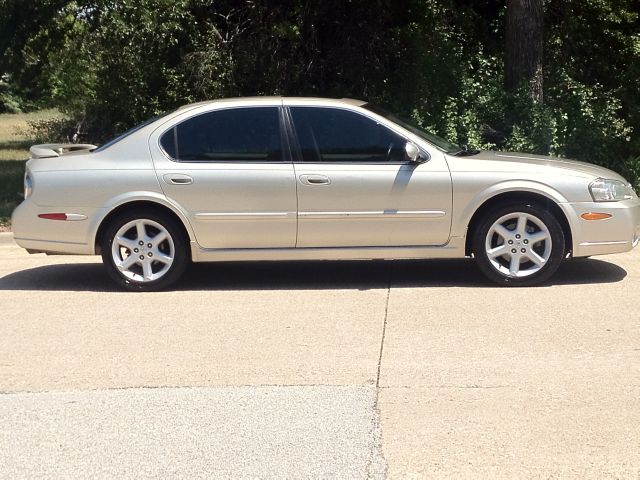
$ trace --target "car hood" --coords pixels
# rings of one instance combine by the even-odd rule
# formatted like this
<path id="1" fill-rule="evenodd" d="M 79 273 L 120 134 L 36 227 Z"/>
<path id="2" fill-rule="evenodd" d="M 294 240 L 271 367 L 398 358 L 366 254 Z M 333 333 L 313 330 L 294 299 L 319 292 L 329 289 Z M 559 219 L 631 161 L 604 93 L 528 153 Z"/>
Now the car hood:
<path id="1" fill-rule="evenodd" d="M 471 160 L 497 162 L 503 163 L 506 170 L 512 168 L 517 169 L 517 165 L 533 165 L 542 167 L 559 168 L 569 170 L 575 173 L 593 177 L 599 177 L 622 180 L 626 182 L 626 180 L 614 171 L 592 164 L 575 160 L 546 156 L 513 152 L 483 151 L 477 154 L 467 157 L 463 157 Z M 512 164 L 510 167 L 506 166 Z"/>

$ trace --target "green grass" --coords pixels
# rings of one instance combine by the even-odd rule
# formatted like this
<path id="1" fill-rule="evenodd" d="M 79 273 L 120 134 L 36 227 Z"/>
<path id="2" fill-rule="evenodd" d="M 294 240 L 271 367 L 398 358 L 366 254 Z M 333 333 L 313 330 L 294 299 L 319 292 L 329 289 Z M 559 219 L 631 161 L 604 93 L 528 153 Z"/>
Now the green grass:
<path id="1" fill-rule="evenodd" d="M 28 158 L 29 154 L 28 149 L 35 141 L 29 133 L 29 122 L 53 119 L 61 117 L 61 114 L 56 110 L 44 110 L 35 112 L 15 114 L 0 114 L 0 161 L 9 160 L 23 160 Z"/>
<path id="2" fill-rule="evenodd" d="M 22 201 L 23 180 L 25 160 L 29 157 L 29 147 L 36 142 L 29 132 L 29 122 L 52 119 L 60 117 L 60 113 L 56 110 L 44 110 L 36 112 L 15 114 L 0 114 L 0 230 L 8 227 L 12 210 Z"/>

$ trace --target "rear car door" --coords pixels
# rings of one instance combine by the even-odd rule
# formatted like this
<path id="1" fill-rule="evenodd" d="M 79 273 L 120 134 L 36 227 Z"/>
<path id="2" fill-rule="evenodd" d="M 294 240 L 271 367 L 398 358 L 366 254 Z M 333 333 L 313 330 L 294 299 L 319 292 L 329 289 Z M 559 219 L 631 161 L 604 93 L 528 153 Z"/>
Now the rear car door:
<path id="1" fill-rule="evenodd" d="M 294 136 L 297 153 L 294 163 L 298 195 L 298 234 L 297 247 L 417 246 L 444 245 L 449 239 L 451 222 L 452 190 L 450 173 L 443 154 L 435 149 L 424 164 L 409 163 L 403 150 L 408 139 L 397 129 L 393 129 L 361 111 L 331 106 L 297 105 L 291 102 L 288 106 L 287 113 Z"/>
<path id="2" fill-rule="evenodd" d="M 159 182 L 166 196 L 183 210 L 188 217 L 200 246 L 209 249 L 253 248 L 290 248 L 295 246 L 296 232 L 296 188 L 293 168 L 289 155 L 286 151 L 282 127 L 281 109 L 279 105 L 267 104 L 252 106 L 227 106 L 187 112 L 154 132 L 150 138 L 150 147 Z"/>

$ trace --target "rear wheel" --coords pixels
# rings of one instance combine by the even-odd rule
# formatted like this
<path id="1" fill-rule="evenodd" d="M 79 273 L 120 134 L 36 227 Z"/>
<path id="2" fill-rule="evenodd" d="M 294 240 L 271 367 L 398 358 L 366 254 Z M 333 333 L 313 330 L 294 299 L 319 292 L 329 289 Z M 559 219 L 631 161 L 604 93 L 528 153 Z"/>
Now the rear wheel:
<path id="1" fill-rule="evenodd" d="M 188 262 L 187 242 L 179 224 L 170 216 L 158 212 L 130 211 L 114 219 L 106 230 L 101 243 L 103 261 L 110 276 L 121 286 L 129 290 L 140 291 L 151 291 L 163 289 L 176 281 L 183 274 Z"/>
<path id="2" fill-rule="evenodd" d="M 473 251 L 480 269 L 491 280 L 501 285 L 530 286 L 545 282 L 554 274 L 562 261 L 565 248 L 565 241 L 563 231 L 557 219 L 547 210 L 535 204 L 507 206 L 490 213 L 482 220 L 474 235 L 473 242 Z"/>

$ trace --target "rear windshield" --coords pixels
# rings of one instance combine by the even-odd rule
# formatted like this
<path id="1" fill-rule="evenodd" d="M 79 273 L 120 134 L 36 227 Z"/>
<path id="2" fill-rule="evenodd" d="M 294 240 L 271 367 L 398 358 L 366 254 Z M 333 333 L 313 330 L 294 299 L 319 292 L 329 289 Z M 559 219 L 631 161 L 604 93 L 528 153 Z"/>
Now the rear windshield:
<path id="1" fill-rule="evenodd" d="M 161 114 L 145 121 L 138 125 L 128 130 L 102 145 L 93 152 L 99 152 L 104 150 L 110 147 L 124 139 L 137 131 L 154 122 L 174 112 L 176 110 L 172 110 Z"/>

